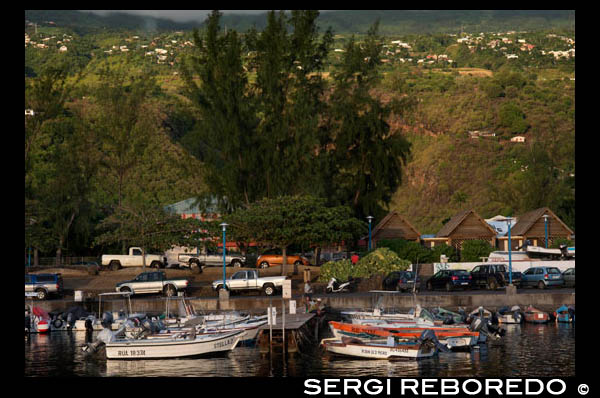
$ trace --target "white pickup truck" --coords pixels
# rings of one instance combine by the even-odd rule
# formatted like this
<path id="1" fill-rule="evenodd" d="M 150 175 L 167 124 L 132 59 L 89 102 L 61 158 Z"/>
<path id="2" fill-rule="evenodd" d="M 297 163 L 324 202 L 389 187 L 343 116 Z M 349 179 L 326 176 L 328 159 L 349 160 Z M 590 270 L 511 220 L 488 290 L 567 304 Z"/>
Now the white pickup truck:
<path id="1" fill-rule="evenodd" d="M 180 267 L 188 267 L 193 268 L 198 266 L 202 267 L 219 266 L 223 266 L 223 255 L 216 252 L 209 252 L 205 254 L 201 253 L 197 254 L 193 253 L 182 253 L 178 255 L 178 262 Z M 225 262 L 227 266 L 242 267 L 246 262 L 246 257 L 236 254 L 230 254 L 227 251 L 225 257 Z"/>
<path id="2" fill-rule="evenodd" d="M 142 249 L 138 247 L 129 247 L 129 255 L 114 255 L 112 254 L 102 255 L 101 260 L 101 264 L 102 268 L 109 268 L 112 270 L 117 270 L 123 267 L 143 267 L 143 262 Z M 166 264 L 166 257 L 154 254 L 145 254 L 146 266 L 153 268 L 164 268 Z"/>
<path id="3" fill-rule="evenodd" d="M 262 290 L 268 297 L 283 289 L 283 281 L 288 278 L 285 276 L 263 277 L 259 277 L 258 271 L 254 270 L 250 270 L 246 271 L 239 271 L 233 274 L 230 278 L 225 280 L 226 285 L 228 290 L 232 291 L 255 290 Z M 212 281 L 212 286 L 213 290 L 218 291 L 223 288 L 223 279 Z"/>

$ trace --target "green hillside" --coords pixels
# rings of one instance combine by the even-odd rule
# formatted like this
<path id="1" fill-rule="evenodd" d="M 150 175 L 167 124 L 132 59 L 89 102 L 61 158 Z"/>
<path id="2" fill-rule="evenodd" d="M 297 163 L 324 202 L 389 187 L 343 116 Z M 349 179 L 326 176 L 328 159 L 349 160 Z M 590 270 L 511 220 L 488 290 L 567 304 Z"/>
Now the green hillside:
<path id="1" fill-rule="evenodd" d="M 323 31 L 329 27 L 339 34 L 357 33 L 365 34 L 375 19 L 381 20 L 380 30 L 381 34 L 409 34 L 475 32 L 485 32 L 503 30 L 529 30 L 574 28 L 574 11 L 566 10 L 337 10 L 322 12 L 318 24 Z M 181 23 L 164 18 L 144 17 L 115 12 L 106 16 L 102 16 L 88 12 L 69 10 L 25 10 L 25 20 L 40 23 L 50 21 L 73 28 L 78 33 L 97 31 L 103 29 L 147 30 L 152 31 L 187 30 L 203 26 L 204 20 Z M 262 29 L 266 24 L 266 14 L 228 14 L 223 16 L 223 25 L 243 33 L 253 26 Z"/>
<path id="2" fill-rule="evenodd" d="M 528 32 L 501 31 L 479 34 L 438 33 L 451 28 L 453 12 L 413 12 L 401 15 L 415 25 L 410 33 L 383 36 L 376 83 L 369 93 L 395 110 L 387 119 L 392 135 L 402 135 L 410 144 L 410 154 L 402 168 L 402 181 L 389 202 L 380 204 L 386 211 L 397 210 L 423 234 L 436 233 L 449 218 L 464 209 L 474 209 L 480 216 L 517 215 L 544 206 L 550 207 L 570 228 L 575 229 L 575 60 L 575 36 L 569 29 L 569 13 L 549 12 L 545 17 L 564 27 L 564 31 L 550 29 Z M 206 156 L 214 153 L 200 137 L 204 120 L 190 98 L 182 68 L 196 52 L 191 31 L 173 29 L 166 20 L 163 32 L 138 30 L 143 21 L 133 18 L 127 21 L 68 11 L 26 11 L 26 19 L 41 24 L 33 27 L 26 23 L 25 68 L 26 100 L 30 101 L 34 87 L 48 67 L 65 65 L 65 83 L 72 86 L 62 114 L 39 128 L 32 146 L 31 171 L 26 172 L 26 203 L 30 191 L 43 198 L 49 185 L 59 197 L 62 191 L 61 164 L 48 166 L 47 159 L 61 162 L 62 136 L 70 139 L 69 131 L 89 132 L 76 126 L 78 122 L 93 126 L 113 124 L 106 103 L 102 106 L 100 87 L 111 87 L 113 80 L 106 70 L 128 82 L 150 78 L 157 83 L 144 93 L 137 129 L 145 149 L 139 152 L 140 159 L 127 173 L 131 191 L 122 193 L 124 198 L 150 198 L 161 206 L 211 191 L 205 176 Z M 109 150 L 101 147 L 95 155 L 101 171 L 89 179 L 89 207 L 79 213 L 68 246 L 73 251 L 90 249 L 90 239 L 97 233 L 93 227 L 107 213 L 107 204 L 117 201 L 114 175 L 117 163 L 102 161 Z M 343 68 L 345 50 L 352 39 L 342 32 L 362 29 L 380 15 L 384 34 L 387 26 L 405 26 L 383 18 L 384 12 L 340 12 L 321 14 L 319 24 L 339 18 L 340 30 L 335 32 L 322 72 L 325 97 L 336 88 L 335 74 Z M 485 18 L 528 21 L 533 24 L 535 12 L 481 12 L 462 13 L 461 25 L 474 27 Z M 258 79 L 251 52 L 243 51 L 240 71 L 253 85 Z M 435 21 L 428 34 L 416 34 L 416 21 Z M 89 141 L 103 147 L 102 128 L 90 129 Z M 119 95 L 130 96 L 128 84 L 112 87 Z M 116 120 L 127 119 L 127 108 L 116 106 Z M 311 182 L 303 181 L 302 189 L 311 190 Z M 524 137 L 525 142 L 511 142 L 514 137 Z M 101 28 L 108 21 L 113 21 L 113 28 Z M 299 155 L 314 152 L 315 145 Z M 260 170 L 248 170 L 254 178 Z M 80 176 L 75 168 L 71 175 Z"/>

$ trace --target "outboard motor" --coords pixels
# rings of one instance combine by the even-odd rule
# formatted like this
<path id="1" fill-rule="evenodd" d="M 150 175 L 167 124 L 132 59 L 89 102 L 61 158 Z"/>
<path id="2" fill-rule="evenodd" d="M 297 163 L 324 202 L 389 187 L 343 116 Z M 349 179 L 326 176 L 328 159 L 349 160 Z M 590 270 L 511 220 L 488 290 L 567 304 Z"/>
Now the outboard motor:
<path id="1" fill-rule="evenodd" d="M 70 331 L 73 329 L 76 319 L 73 313 L 69 312 L 67 315 L 67 320 L 66 318 L 67 326 L 67 330 Z"/>
<path id="2" fill-rule="evenodd" d="M 450 351 L 447 346 L 439 342 L 433 330 L 429 329 L 425 329 L 422 333 L 417 340 L 418 343 L 423 344 L 430 344 L 434 347 L 443 352 L 447 352 Z"/>
<path id="3" fill-rule="evenodd" d="M 106 328 L 110 328 L 113 322 L 113 317 L 111 312 L 104 312 L 102 315 L 101 321 L 101 325 Z"/>
<path id="4" fill-rule="evenodd" d="M 465 311 L 464 308 L 460 307 L 459 306 L 458 312 L 461 316 L 462 319 L 460 320 L 465 324 L 468 316 Z"/>
<path id="5" fill-rule="evenodd" d="M 454 320 L 451 314 L 446 314 L 445 319 L 444 317 L 443 324 L 446 325 L 450 325 L 454 324 Z"/>
<path id="6" fill-rule="evenodd" d="M 92 319 L 86 317 L 85 324 L 86 333 L 92 333 L 93 331 L 93 324 Z"/>
<path id="7" fill-rule="evenodd" d="M 515 305 L 511 309 L 512 313 L 513 311 L 513 316 L 514 320 L 518 323 L 521 323 L 523 320 L 523 315 L 521 310 L 520 307 Z"/>
<path id="8" fill-rule="evenodd" d="M 574 308 L 570 306 L 568 307 L 569 317 L 572 321 L 573 323 L 575 320 L 575 308 Z"/>
<path id="9" fill-rule="evenodd" d="M 91 354 L 95 353 L 107 343 L 115 340 L 115 334 L 110 329 L 105 327 L 102 331 L 99 332 L 95 342 L 91 343 L 87 343 L 81 346 L 82 351 L 87 354 Z"/>

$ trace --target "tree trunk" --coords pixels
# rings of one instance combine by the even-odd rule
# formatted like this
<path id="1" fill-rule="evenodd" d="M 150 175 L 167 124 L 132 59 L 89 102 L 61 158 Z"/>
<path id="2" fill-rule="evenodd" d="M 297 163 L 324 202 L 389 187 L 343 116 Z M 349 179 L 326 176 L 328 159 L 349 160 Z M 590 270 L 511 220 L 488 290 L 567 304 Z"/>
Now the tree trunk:
<path id="1" fill-rule="evenodd" d="M 282 258 L 283 256 L 282 263 L 282 276 L 283 276 L 287 275 L 286 270 L 287 260 L 287 256 L 286 252 L 287 248 L 286 247 L 282 247 Z"/>
<path id="2" fill-rule="evenodd" d="M 57 267 L 61 265 L 60 262 L 61 264 L 62 251 L 61 247 L 58 247 L 56 251 L 55 265 L 57 266 Z M 60 246 L 62 246 L 62 241 L 61 239 Z"/>

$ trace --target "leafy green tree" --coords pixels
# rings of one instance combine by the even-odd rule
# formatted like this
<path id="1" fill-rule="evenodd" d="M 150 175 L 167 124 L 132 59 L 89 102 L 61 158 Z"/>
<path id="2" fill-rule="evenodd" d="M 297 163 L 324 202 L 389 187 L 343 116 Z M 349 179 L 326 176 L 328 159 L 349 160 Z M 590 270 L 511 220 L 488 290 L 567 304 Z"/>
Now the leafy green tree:
<path id="1" fill-rule="evenodd" d="M 459 262 L 459 255 L 456 249 L 452 246 L 445 244 L 436 244 L 431 250 L 431 262 L 439 262 L 441 255 L 445 255 L 448 259 L 448 261 L 453 262 Z"/>
<path id="2" fill-rule="evenodd" d="M 529 126 L 525 118 L 525 114 L 517 104 L 511 101 L 505 103 L 500 107 L 499 114 L 499 125 L 506 128 L 510 132 L 516 134 L 520 134 L 526 132 Z"/>
<path id="3" fill-rule="evenodd" d="M 90 120 L 90 124 L 99 141 L 99 151 L 101 155 L 100 169 L 102 173 L 100 179 L 100 186 L 107 194 L 109 202 L 113 199 L 120 207 L 129 190 L 135 192 L 138 187 L 137 182 L 130 179 L 133 171 L 143 157 L 151 136 L 157 130 L 157 122 L 149 114 L 147 106 L 149 96 L 156 88 L 156 82 L 148 72 L 137 74 L 128 75 L 124 72 L 114 69 L 106 68 L 100 72 L 100 83 L 94 93 L 94 98 L 97 112 Z M 124 241 L 121 250 L 125 251 Z"/>
<path id="4" fill-rule="evenodd" d="M 380 78 L 377 67 L 381 64 L 380 55 L 383 43 L 377 33 L 378 27 L 377 22 L 370 30 L 364 43 L 358 44 L 353 36 L 345 48 L 341 67 L 334 74 L 334 87 L 330 98 L 331 110 L 329 117 L 332 149 L 327 153 L 329 165 L 324 169 L 324 183 L 326 195 L 333 203 L 349 205 L 353 208 L 355 216 L 361 219 L 369 215 L 377 215 L 385 213 L 380 205 L 388 203 L 401 182 L 401 170 L 410 152 L 410 145 L 400 134 L 391 134 L 387 120 L 392 108 L 371 95 L 371 91 L 376 85 Z"/>
<path id="5" fill-rule="evenodd" d="M 463 243 L 461 253 L 460 252 L 461 261 L 468 262 L 474 262 L 481 261 L 481 257 L 488 257 L 489 255 L 494 249 L 488 242 L 481 240 L 468 240 Z"/>
<path id="6" fill-rule="evenodd" d="M 260 200 L 223 217 L 226 223 L 230 225 L 227 230 L 231 235 L 233 240 L 239 241 L 243 239 L 256 242 L 264 245 L 281 249 L 283 256 L 282 275 L 286 275 L 287 255 L 287 248 L 293 244 L 318 245 L 330 243 L 339 243 L 357 238 L 360 234 L 365 232 L 366 224 L 352 217 L 350 209 L 344 206 L 327 207 L 324 200 L 308 196 L 282 196 L 277 198 Z"/>
<path id="7" fill-rule="evenodd" d="M 220 34 L 219 20 L 222 14 L 214 10 L 207 19 L 205 32 L 201 37 L 197 30 L 194 34 L 194 42 L 198 53 L 190 57 L 189 62 L 183 66 L 182 75 L 186 83 L 187 95 L 198 110 L 201 118 L 193 140 L 203 143 L 194 154 L 204 161 L 206 183 L 214 196 L 228 202 L 224 207 L 235 208 L 243 204 L 247 205 L 261 195 L 265 188 L 261 177 L 262 169 L 257 166 L 262 148 L 258 137 L 255 132 L 259 122 L 256 109 L 255 98 L 249 87 L 248 78 L 242 58 L 243 46 L 241 39 L 235 31 L 230 30 L 225 34 Z M 199 84 L 194 81 L 194 75 L 199 76 Z"/>
<path id="8" fill-rule="evenodd" d="M 67 246 L 68 237 L 74 226 L 87 223 L 92 210 L 90 199 L 93 188 L 93 176 L 97 173 L 98 159 L 94 154 L 95 138 L 89 134 L 87 126 L 76 112 L 68 117 L 60 117 L 45 126 L 44 144 L 37 149 L 31 158 L 32 168 L 28 179 L 29 187 L 26 196 L 26 215 L 31 221 L 25 225 L 33 230 L 26 233 L 26 243 L 49 250 L 54 248 L 56 255 L 56 265 L 60 263 L 63 251 Z"/>

